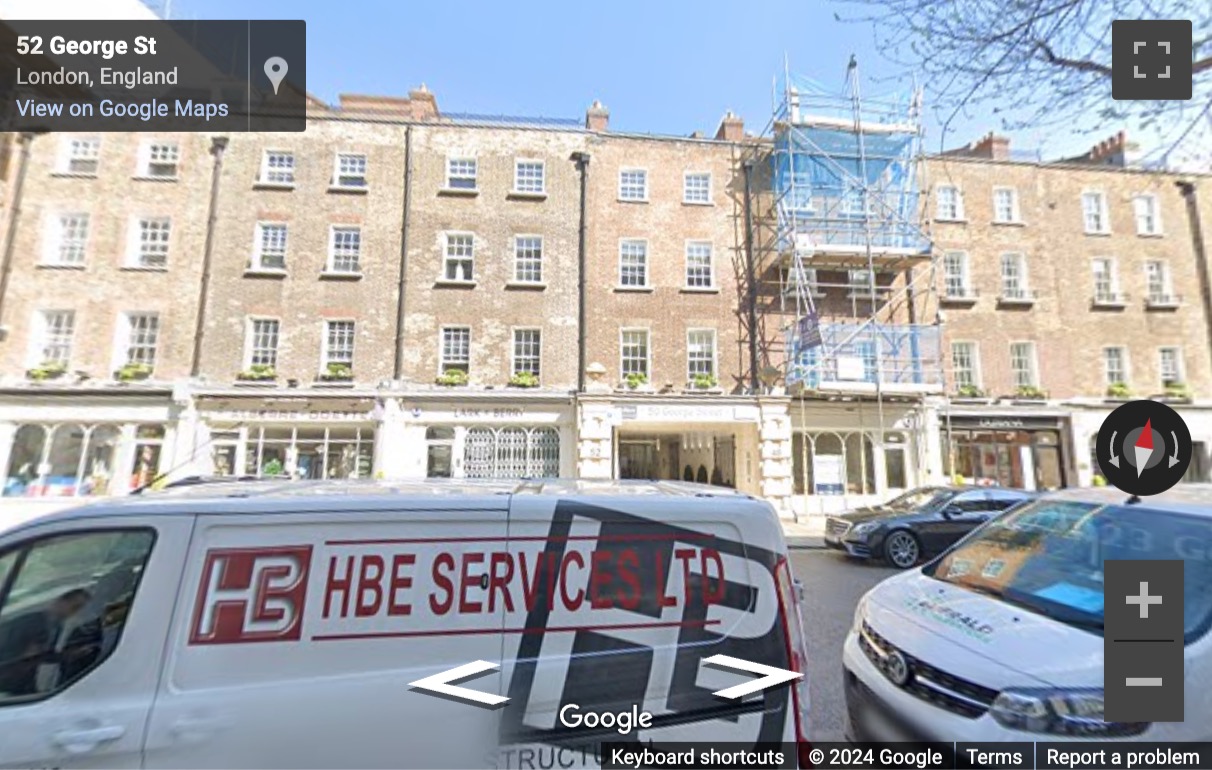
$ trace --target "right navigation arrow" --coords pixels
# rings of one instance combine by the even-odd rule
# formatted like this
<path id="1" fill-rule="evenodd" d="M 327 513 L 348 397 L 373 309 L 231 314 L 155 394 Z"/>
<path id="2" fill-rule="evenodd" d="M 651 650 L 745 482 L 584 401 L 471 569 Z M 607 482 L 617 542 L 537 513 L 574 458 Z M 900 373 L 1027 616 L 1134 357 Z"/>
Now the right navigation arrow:
<path id="1" fill-rule="evenodd" d="M 725 655 L 715 655 L 703 659 L 703 663 L 741 670 L 763 675 L 762 678 L 714 692 L 713 695 L 730 699 L 737 699 L 756 692 L 803 677 L 803 674 Z"/>

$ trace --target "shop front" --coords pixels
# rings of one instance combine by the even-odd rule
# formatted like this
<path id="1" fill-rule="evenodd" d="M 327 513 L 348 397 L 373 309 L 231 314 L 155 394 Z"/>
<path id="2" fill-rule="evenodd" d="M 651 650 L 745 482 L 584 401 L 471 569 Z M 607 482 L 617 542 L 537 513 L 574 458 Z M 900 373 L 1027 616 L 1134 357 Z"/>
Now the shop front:
<path id="1" fill-rule="evenodd" d="M 567 477 L 573 475 L 573 405 L 571 396 L 521 392 L 504 394 L 481 392 L 456 393 L 429 392 L 384 399 L 383 429 L 384 441 L 378 466 L 388 478 L 518 479 Z"/>
<path id="2" fill-rule="evenodd" d="M 801 398 L 792 403 L 789 414 L 793 424 L 792 455 L 793 507 L 799 515 L 811 517 L 882 502 L 908 489 L 937 480 L 937 465 L 925 430 L 933 413 L 915 401 L 888 401 L 882 404 L 856 397 L 825 399 Z"/>
<path id="3" fill-rule="evenodd" d="M 1073 483 L 1085 486 L 1097 482 L 1095 476 L 1101 476 L 1095 453 L 1098 432 L 1103 422 L 1120 403 L 1090 402 L 1073 402 L 1071 415 L 1074 452 L 1077 469 L 1077 478 Z M 1212 404 L 1173 399 L 1166 404 L 1176 411 L 1187 426 L 1192 438 L 1192 456 L 1182 482 L 1212 482 Z"/>
<path id="4" fill-rule="evenodd" d="M 1069 440 L 1068 412 L 1033 409 L 1028 413 L 1025 408 L 1022 413 L 954 411 L 944 414 L 940 426 L 948 477 L 963 483 L 988 484 L 1030 490 L 1049 490 L 1062 488 L 1077 483 Z"/>
<path id="5" fill-rule="evenodd" d="M 267 396 L 221 393 L 199 393 L 195 399 L 196 416 L 191 458 L 185 458 L 199 475 L 243 477 L 272 477 L 306 479 L 372 478 L 379 410 L 373 395 L 329 395 Z"/>
<path id="6" fill-rule="evenodd" d="M 0 498 L 0 518 L 11 524 L 18 515 L 32 515 L 68 505 L 79 499 L 122 494 L 150 485 L 172 466 L 176 419 L 180 409 L 170 388 L 130 388 L 65 386 L 60 388 L 42 388 L 37 392 L 19 387 L 0 392 L 0 467 L 5 470 Z"/>

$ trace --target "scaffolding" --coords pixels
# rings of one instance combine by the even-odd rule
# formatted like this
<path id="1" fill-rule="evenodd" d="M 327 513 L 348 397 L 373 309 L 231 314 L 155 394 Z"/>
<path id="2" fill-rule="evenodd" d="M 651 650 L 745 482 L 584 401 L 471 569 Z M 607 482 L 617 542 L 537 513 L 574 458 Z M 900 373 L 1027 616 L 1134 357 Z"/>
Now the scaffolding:
<path id="1" fill-rule="evenodd" d="M 760 152 L 768 153 L 769 184 L 757 193 L 758 225 L 767 229 L 755 239 L 757 327 L 749 332 L 763 339 L 765 365 L 777 367 L 791 390 L 866 392 L 880 399 L 887 395 L 921 395 L 942 389 L 940 342 L 932 246 L 920 206 L 922 134 L 920 88 L 902 96 L 867 98 L 861 96 L 857 64 L 851 59 L 843 93 L 831 92 L 810 79 L 792 75 L 787 68 L 775 86 L 769 141 Z"/>

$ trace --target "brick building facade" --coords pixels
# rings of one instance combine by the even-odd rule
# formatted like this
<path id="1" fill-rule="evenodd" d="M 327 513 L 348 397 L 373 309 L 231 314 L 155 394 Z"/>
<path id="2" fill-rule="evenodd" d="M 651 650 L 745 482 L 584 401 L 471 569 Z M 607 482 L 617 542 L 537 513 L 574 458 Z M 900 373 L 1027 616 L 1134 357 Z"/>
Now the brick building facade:
<path id="1" fill-rule="evenodd" d="M 1192 234 L 1193 214 L 1212 223 L 1212 207 L 1197 180 L 1125 167 L 1123 139 L 1065 164 L 1020 163 L 992 140 L 928 160 L 924 172 L 935 258 L 889 264 L 875 279 L 889 290 L 934 284 L 888 312 L 943 328 L 944 378 L 876 401 L 862 386 L 788 392 L 774 375 L 785 324 L 771 308 L 787 277 L 776 263 L 747 274 L 769 214 L 761 200 L 768 148 L 727 114 L 713 136 L 664 137 L 611 132 L 608 112 L 595 102 L 582 121 L 506 120 L 444 115 L 424 87 L 403 99 L 345 96 L 335 107 L 316 104 L 306 134 L 50 135 L 31 138 L 25 194 L 4 218 L 14 237 L 8 289 L 0 299 L 0 458 L 9 502 L 121 493 L 154 480 L 195 474 L 413 477 L 564 476 L 678 478 L 728 485 L 769 498 L 785 515 L 814 514 L 956 475 L 1032 487 L 1090 482 L 1089 437 L 1110 408 L 1105 395 L 1113 378 L 1138 395 L 1193 395 L 1181 408 L 1203 453 L 1212 443 L 1204 399 L 1212 397 L 1206 270 Z M 870 308 L 837 265 L 815 272 L 823 315 L 840 320 L 861 318 Z M 809 451 L 825 433 L 840 446 L 842 488 L 826 496 L 813 487 Z M 1118 271 L 1112 283 L 1094 273 L 1108 264 Z M 1207 475 L 1207 457 L 1192 472 Z"/>

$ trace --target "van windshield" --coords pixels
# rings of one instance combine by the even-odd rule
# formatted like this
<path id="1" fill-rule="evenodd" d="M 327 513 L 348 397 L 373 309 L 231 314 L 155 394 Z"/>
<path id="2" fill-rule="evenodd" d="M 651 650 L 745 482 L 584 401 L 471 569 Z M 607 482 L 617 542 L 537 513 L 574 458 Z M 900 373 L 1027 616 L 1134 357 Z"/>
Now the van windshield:
<path id="1" fill-rule="evenodd" d="M 930 577 L 995 597 L 1078 628 L 1101 634 L 1103 629 L 1103 561 L 1107 559 L 1180 559 L 1184 561 L 1184 630 L 1187 643 L 1203 635 L 1212 623 L 1212 592 L 1206 588 L 1212 581 L 1212 518 L 1193 516 L 1136 505 L 1124 506 L 1041 500 L 994 520 L 922 570 Z"/>

